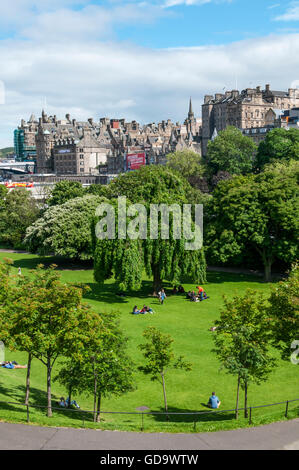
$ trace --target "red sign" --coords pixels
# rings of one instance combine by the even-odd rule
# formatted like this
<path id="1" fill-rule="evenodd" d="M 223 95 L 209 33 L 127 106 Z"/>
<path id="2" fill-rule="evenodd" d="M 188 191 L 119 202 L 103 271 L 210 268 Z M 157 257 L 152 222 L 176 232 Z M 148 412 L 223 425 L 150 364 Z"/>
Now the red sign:
<path id="1" fill-rule="evenodd" d="M 135 153 L 127 154 L 127 169 L 130 170 L 134 170 L 138 169 L 146 164 L 145 152 L 139 152 Z"/>

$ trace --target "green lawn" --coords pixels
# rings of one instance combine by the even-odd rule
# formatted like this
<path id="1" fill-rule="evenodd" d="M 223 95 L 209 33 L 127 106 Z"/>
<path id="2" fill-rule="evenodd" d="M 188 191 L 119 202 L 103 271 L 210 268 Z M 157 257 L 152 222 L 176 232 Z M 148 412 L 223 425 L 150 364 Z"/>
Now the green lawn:
<path id="1" fill-rule="evenodd" d="M 260 291 L 269 292 L 270 285 L 251 275 L 232 274 L 212 272 L 208 274 L 208 281 L 205 287 L 210 299 L 200 303 L 192 303 L 186 300 L 184 296 L 168 296 L 163 306 L 150 296 L 152 283 L 144 279 L 142 290 L 124 298 L 117 297 L 115 282 L 107 282 L 102 289 L 94 282 L 92 266 L 88 264 L 77 266 L 70 262 L 62 264 L 59 259 L 45 258 L 19 253 L 0 253 L 0 259 L 11 258 L 15 261 L 15 272 L 20 266 L 23 273 L 40 263 L 49 264 L 54 261 L 62 268 L 61 277 L 67 282 L 88 284 L 92 289 L 84 297 L 98 312 L 116 310 L 121 312 L 121 320 L 123 329 L 129 338 L 129 353 L 137 365 L 142 364 L 142 355 L 137 346 L 143 341 L 142 334 L 146 326 L 153 325 L 174 338 L 174 349 L 176 354 L 182 355 L 193 364 L 192 372 L 169 371 L 166 382 L 169 411 L 176 412 L 208 411 L 205 405 L 212 391 L 217 393 L 222 402 L 221 410 L 231 410 L 235 407 L 236 378 L 219 370 L 219 363 L 211 350 L 213 346 L 213 333 L 208 330 L 218 317 L 223 303 L 223 293 L 230 297 L 244 292 L 249 287 Z M 194 417 L 186 416 L 170 416 L 170 421 L 166 421 L 164 416 L 144 416 L 144 430 L 150 432 L 157 431 L 178 432 L 211 431 L 248 426 L 248 421 L 241 416 L 237 423 L 232 412 L 210 413 L 197 418 L 197 424 L 194 428 Z M 298 387 L 298 371 L 292 363 L 279 360 L 278 365 L 267 382 L 259 386 L 249 385 L 249 406 L 257 406 L 299 398 Z M 101 424 L 93 425 L 91 414 L 54 412 L 53 418 L 46 418 L 45 409 L 30 408 L 30 423 L 54 426 L 85 426 L 105 429 L 132 430 L 140 431 L 142 420 L 140 415 L 130 415 L 104 414 Z M 151 411 L 163 412 L 163 395 L 161 385 L 136 372 L 135 377 L 137 390 L 120 397 L 104 399 L 102 409 L 107 412 L 137 412 L 139 407 L 146 407 Z M 26 370 L 8 370 L 0 369 L 0 401 L 22 402 L 24 398 L 24 390 Z M 39 361 L 33 360 L 30 401 L 32 405 L 46 405 L 46 369 Z M 253 425 L 261 424 L 284 419 L 285 404 L 273 407 L 261 408 L 252 410 Z M 26 413 L 24 407 L 8 404 L 0 404 L 0 420 L 26 422 Z M 134 316 L 130 314 L 134 305 L 142 306 L 145 302 L 155 310 L 155 315 L 138 315 Z M 93 400 L 92 396 L 75 396 L 82 410 L 92 410 Z M 21 352 L 14 353 L 6 351 L 6 360 L 15 360 L 22 364 L 27 362 L 27 355 Z M 57 383 L 53 383 L 53 400 L 66 395 L 66 391 Z M 289 404 L 289 417 L 299 416 L 299 402 Z M 184 284 L 185 290 L 194 289 L 196 284 Z M 243 392 L 240 406 L 243 406 Z M 54 376 L 60 364 L 57 364 Z M 171 287 L 165 283 L 166 289 Z"/>

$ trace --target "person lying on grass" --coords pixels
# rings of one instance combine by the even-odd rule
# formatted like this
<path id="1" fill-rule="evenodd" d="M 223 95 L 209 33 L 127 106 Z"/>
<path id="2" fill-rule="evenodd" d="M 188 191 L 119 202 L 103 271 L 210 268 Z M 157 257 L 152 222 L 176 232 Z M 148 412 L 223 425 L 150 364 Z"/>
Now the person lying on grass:
<path id="1" fill-rule="evenodd" d="M 27 367 L 27 365 L 25 365 L 23 366 L 16 363 L 15 362 L 15 361 L 12 362 L 8 361 L 4 361 L 6 362 L 2 363 L 1 367 L 8 369 L 26 369 Z"/>

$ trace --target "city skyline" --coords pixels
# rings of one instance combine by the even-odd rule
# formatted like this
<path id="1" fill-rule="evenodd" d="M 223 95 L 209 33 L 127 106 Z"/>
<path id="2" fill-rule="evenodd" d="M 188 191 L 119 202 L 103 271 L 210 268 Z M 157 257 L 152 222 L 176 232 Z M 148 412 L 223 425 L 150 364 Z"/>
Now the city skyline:
<path id="1" fill-rule="evenodd" d="M 105 116 L 135 120 L 143 124 L 169 119 L 181 122 L 185 119 L 188 100 L 191 95 L 195 116 L 200 117 L 204 95 L 226 90 L 262 86 L 270 82 L 272 89 L 286 89 L 299 85 L 299 63 L 294 60 L 299 54 L 299 2 L 254 1 L 244 7 L 244 1 L 170 0 L 162 2 L 153 1 L 83 1 L 77 0 L 47 1 L 16 0 L 13 5 L 4 4 L 0 5 L 0 48 L 1 80 L 5 87 L 5 103 L 0 106 L 0 147 L 12 146 L 13 132 L 22 118 L 28 118 L 31 113 L 39 114 L 44 107 L 48 114 L 63 116 L 68 112 L 82 120 Z"/>

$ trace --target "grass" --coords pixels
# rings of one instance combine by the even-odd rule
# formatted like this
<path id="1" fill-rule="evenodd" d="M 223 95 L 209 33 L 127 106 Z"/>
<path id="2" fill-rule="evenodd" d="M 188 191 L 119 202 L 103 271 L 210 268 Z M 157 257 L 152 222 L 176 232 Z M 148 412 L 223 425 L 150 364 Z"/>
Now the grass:
<path id="1" fill-rule="evenodd" d="M 207 411 L 206 404 L 212 391 L 216 392 L 222 402 L 220 410 L 233 410 L 235 406 L 236 386 L 236 378 L 221 371 L 216 357 L 211 351 L 213 344 L 213 333 L 208 331 L 218 317 L 223 304 L 223 293 L 230 297 L 236 294 L 244 293 L 248 287 L 265 293 L 269 292 L 270 286 L 253 275 L 208 272 L 208 281 L 205 287 L 210 299 L 200 303 L 192 303 L 186 300 L 184 296 L 168 296 L 163 306 L 150 295 L 152 291 L 151 282 L 145 278 L 141 292 L 131 292 L 125 299 L 116 295 L 117 289 L 114 281 L 108 281 L 102 289 L 94 282 L 92 266 L 88 263 L 76 264 L 55 258 L 46 258 L 20 253 L 0 253 L 0 260 L 6 257 L 14 260 L 15 271 L 21 266 L 23 274 L 41 263 L 48 265 L 55 261 L 61 271 L 61 276 L 64 281 L 72 283 L 84 283 L 90 286 L 90 291 L 85 294 L 85 299 L 97 312 L 117 310 L 121 313 L 121 324 L 129 339 L 129 352 L 136 365 L 142 364 L 143 357 L 137 346 L 143 342 L 142 333 L 147 326 L 152 325 L 169 334 L 174 338 L 174 350 L 177 355 L 184 355 L 186 359 L 193 364 L 192 372 L 169 371 L 166 377 L 167 396 L 170 412 L 188 413 L 202 411 Z M 102 422 L 98 424 L 92 423 L 92 413 L 54 411 L 52 418 L 47 418 L 45 408 L 30 408 L 30 423 L 48 426 L 65 426 L 138 431 L 142 428 L 147 432 L 179 432 L 212 431 L 248 427 L 248 419 L 244 419 L 241 410 L 239 421 L 234 420 L 234 412 L 208 413 L 196 417 L 197 423 L 191 415 L 170 415 L 169 421 L 162 415 L 135 414 L 122 414 L 104 413 Z M 290 362 L 281 361 L 277 353 L 278 365 L 270 376 L 268 381 L 259 386 L 252 384 L 249 388 L 249 406 L 259 406 L 299 398 L 295 366 Z M 153 382 L 137 371 L 135 375 L 136 390 L 120 397 L 104 398 L 102 408 L 106 412 L 121 412 L 140 413 L 139 408 L 144 407 L 153 412 L 164 412 L 162 387 L 159 383 Z M 23 402 L 26 370 L 8 370 L 0 369 L 0 401 Z M 46 406 L 46 371 L 44 366 L 35 358 L 32 368 L 30 405 Z M 257 425 L 284 420 L 285 404 L 252 410 L 252 425 Z M 18 405 L 0 403 L 0 419 L 12 422 L 26 422 L 26 409 Z M 134 305 L 141 306 L 146 303 L 154 309 L 155 315 L 130 315 Z M 81 410 L 92 410 L 93 402 L 92 396 L 75 396 L 76 401 L 80 404 Z M 21 352 L 6 352 L 6 360 L 15 360 L 22 364 L 27 363 L 27 355 Z M 54 403 L 61 396 L 66 396 L 66 390 L 54 381 L 52 391 Z M 289 419 L 299 416 L 299 402 L 289 403 Z M 194 289 L 196 285 L 185 283 L 185 290 Z M 59 362 L 54 369 L 53 376 L 58 372 Z M 240 405 L 243 406 L 243 392 Z M 172 286 L 165 284 L 166 290 Z"/>

